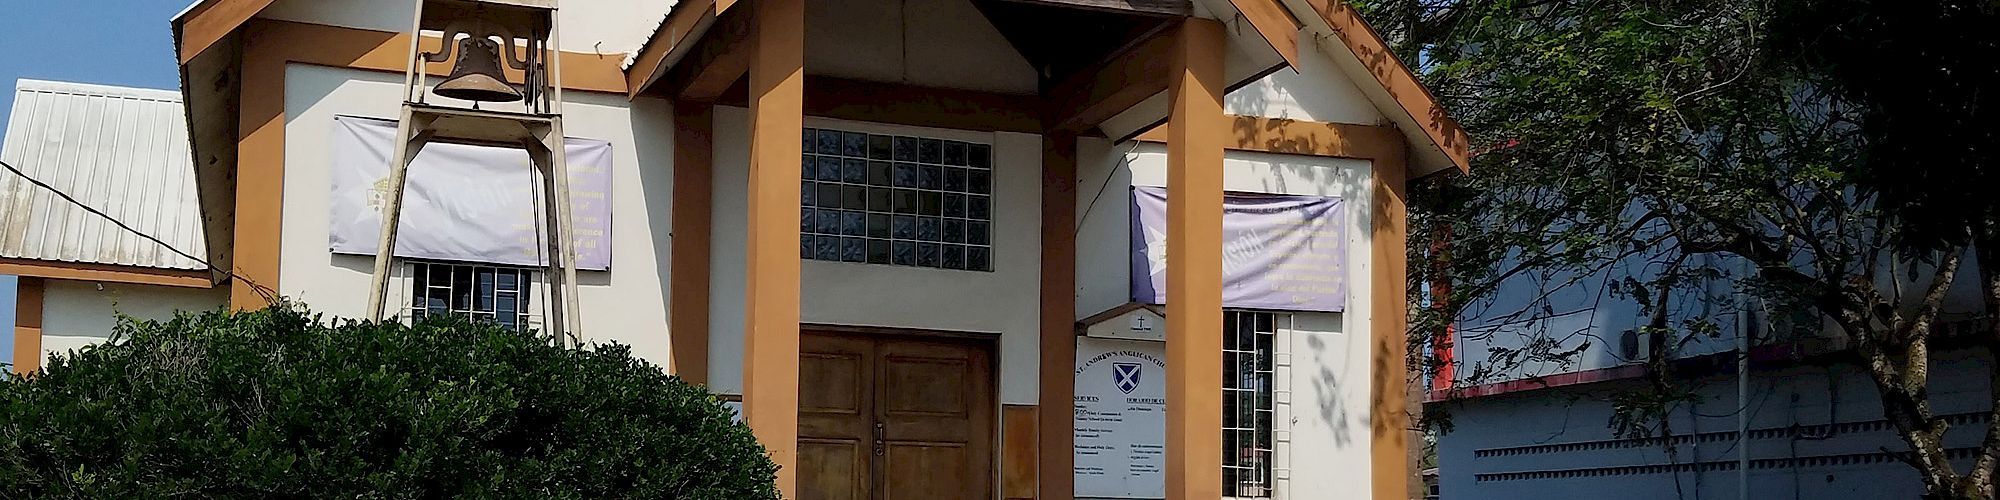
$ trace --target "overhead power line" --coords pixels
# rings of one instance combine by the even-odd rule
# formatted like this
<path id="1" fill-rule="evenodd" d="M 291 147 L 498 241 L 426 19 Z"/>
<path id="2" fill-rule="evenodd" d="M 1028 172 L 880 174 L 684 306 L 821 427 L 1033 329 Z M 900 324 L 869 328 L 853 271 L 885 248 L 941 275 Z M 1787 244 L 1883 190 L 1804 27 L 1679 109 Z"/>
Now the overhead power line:
<path id="1" fill-rule="evenodd" d="M 68 203 L 110 222 L 117 227 L 154 243 L 180 256 L 201 264 L 210 271 L 224 274 L 251 286 L 267 303 L 278 303 L 279 295 L 276 290 L 258 283 L 236 272 L 216 266 L 204 259 L 182 250 L 154 236 L 141 231 L 114 217 L 96 208 L 84 203 L 60 189 L 35 178 L 16 167 L 4 161 L 0 161 L 0 167 L 25 180 L 35 186 L 50 192 Z"/>

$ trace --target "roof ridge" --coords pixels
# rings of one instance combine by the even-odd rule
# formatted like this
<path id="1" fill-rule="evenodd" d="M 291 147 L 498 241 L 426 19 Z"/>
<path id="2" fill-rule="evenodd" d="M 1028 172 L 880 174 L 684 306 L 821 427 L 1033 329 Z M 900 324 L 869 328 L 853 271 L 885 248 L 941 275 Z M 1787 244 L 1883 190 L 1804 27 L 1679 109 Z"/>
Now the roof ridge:
<path id="1" fill-rule="evenodd" d="M 45 92 L 100 97 L 154 100 L 178 103 L 182 101 L 181 93 L 177 90 L 170 90 L 83 83 L 21 78 L 16 81 L 16 92 Z"/>

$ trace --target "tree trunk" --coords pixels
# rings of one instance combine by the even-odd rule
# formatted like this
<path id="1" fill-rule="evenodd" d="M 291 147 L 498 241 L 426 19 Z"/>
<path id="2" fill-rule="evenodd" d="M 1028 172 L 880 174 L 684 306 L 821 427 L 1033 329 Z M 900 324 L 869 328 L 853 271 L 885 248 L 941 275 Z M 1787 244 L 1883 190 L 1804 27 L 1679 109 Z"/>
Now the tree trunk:
<path id="1" fill-rule="evenodd" d="M 1884 414 L 1911 450 L 1903 459 L 1917 470 L 1926 492 L 1925 498 L 1952 499 L 1990 498 L 1986 496 L 1959 496 L 1961 478 L 1953 468 L 1946 455 L 1942 441 L 1947 426 L 1942 421 L 1933 417 L 1926 401 L 1897 387 L 1884 387 L 1877 383 L 1884 405 Z"/>
<path id="2" fill-rule="evenodd" d="M 1923 498 L 1936 500 L 1991 499 L 1990 493 L 1967 496 L 1966 481 L 1954 469 L 1947 456 L 1942 441 L 1948 425 L 1933 415 L 1921 385 L 1909 381 L 1926 379 L 1925 367 L 1899 364 L 1896 360 L 1907 359 L 1907 353 L 1888 351 L 1881 341 L 1893 333 L 1881 329 L 1867 330 L 1870 321 L 1850 310 L 1842 319 L 1857 320 L 1840 323 L 1856 338 L 1856 349 L 1862 358 L 1862 366 L 1868 370 L 1882 401 L 1884 415 L 1910 450 L 1902 459 L 1917 471 L 1925 491 Z"/>
<path id="3" fill-rule="evenodd" d="M 1989 391 L 1992 407 L 1988 410 L 1987 429 L 1981 442 L 1978 458 L 1958 489 L 1985 495 L 1965 498 L 1992 498 L 1995 487 L 1993 478 L 1996 468 L 2000 468 L 2000 223 L 1990 223 L 1982 230 L 1976 232 L 1973 248 L 1981 293 L 1987 315 L 1986 331 L 1983 340 L 1989 355 Z"/>

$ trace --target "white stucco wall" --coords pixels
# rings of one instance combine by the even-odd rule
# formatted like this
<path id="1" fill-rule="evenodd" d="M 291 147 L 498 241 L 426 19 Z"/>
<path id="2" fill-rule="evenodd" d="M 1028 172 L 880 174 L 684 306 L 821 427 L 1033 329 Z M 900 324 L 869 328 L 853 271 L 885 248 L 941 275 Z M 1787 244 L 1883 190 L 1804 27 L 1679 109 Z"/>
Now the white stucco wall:
<path id="1" fill-rule="evenodd" d="M 636 355 L 665 366 L 670 358 L 666 309 L 671 183 L 671 108 L 663 101 L 644 99 L 632 103 L 618 95 L 571 92 L 564 110 L 567 136 L 610 141 L 613 151 L 611 270 L 580 272 L 578 278 L 586 340 L 620 342 L 633 346 Z M 351 317 L 365 315 L 373 257 L 331 254 L 328 250 L 330 150 L 335 114 L 394 119 L 398 114 L 401 75 L 293 64 L 286 69 L 286 154 L 279 290 L 322 312 Z M 400 275 L 408 270 L 400 266 L 389 303 L 408 304 L 408 285 Z M 538 293 L 530 307 L 537 310 L 548 300 Z"/>
<path id="2" fill-rule="evenodd" d="M 1348 204 L 1348 294 L 1346 313 L 1295 313 L 1289 326 L 1280 320 L 1275 377 L 1277 449 L 1274 473 L 1280 498 L 1301 499 L 1343 498 L 1347 492 L 1366 491 L 1370 482 L 1370 380 L 1372 365 L 1368 333 L 1370 289 L 1371 166 L 1367 161 L 1232 151 L 1225 155 L 1224 189 L 1234 192 L 1338 196 Z M 1080 145 L 1077 315 L 1081 319 L 1126 302 L 1129 296 L 1129 244 L 1130 190 L 1132 186 L 1166 186 L 1167 167 L 1165 145 L 1131 142 L 1113 145 L 1101 140 L 1082 140 Z"/>
<path id="3" fill-rule="evenodd" d="M 801 321 L 808 325 L 868 326 L 999 334 L 1000 401 L 1007 404 L 1035 404 L 1037 395 L 1040 244 L 1040 177 L 1041 139 L 1036 135 L 920 128 L 807 117 L 804 125 L 870 133 L 914 135 L 992 144 L 994 163 L 994 272 L 963 271 L 806 260 L 801 263 Z M 747 112 L 740 108 L 716 107 L 714 143 L 715 179 L 712 248 L 710 386 L 717 392 L 740 393 L 742 376 L 745 228 L 747 224 Z"/>
<path id="4" fill-rule="evenodd" d="M 1346 498 L 1345 492 L 1366 491 L 1372 481 L 1369 380 L 1371 367 L 1367 330 L 1351 330 L 1352 324 L 1341 314 L 1294 314 L 1291 328 L 1279 330 L 1283 346 L 1277 353 L 1275 378 L 1291 385 L 1275 386 L 1276 459 L 1274 473 L 1282 499 L 1321 499 Z"/>
<path id="5" fill-rule="evenodd" d="M 141 319 L 163 320 L 172 318 L 176 311 L 204 311 L 218 308 L 228 304 L 227 288 L 208 289 L 52 279 L 46 279 L 44 293 L 42 354 L 45 360 L 53 354 L 62 353 L 107 340 L 117 324 L 119 314 Z"/>
<path id="6" fill-rule="evenodd" d="M 559 47 L 566 52 L 590 54 L 595 53 L 618 60 L 641 47 L 664 18 L 674 1 L 630 0 L 571 0 L 558 3 Z M 263 18 L 391 32 L 404 32 L 410 30 L 415 3 L 411 0 L 354 0 L 340 1 L 318 0 L 279 0 L 259 14 Z"/>
<path id="7" fill-rule="evenodd" d="M 1299 43 L 1298 67 L 1281 69 L 1256 81 L 1228 93 L 1224 98 L 1225 111 L 1231 115 L 1251 116 L 1337 123 L 1378 124 L 1387 122 L 1384 116 L 1340 69 L 1319 43 Z"/>

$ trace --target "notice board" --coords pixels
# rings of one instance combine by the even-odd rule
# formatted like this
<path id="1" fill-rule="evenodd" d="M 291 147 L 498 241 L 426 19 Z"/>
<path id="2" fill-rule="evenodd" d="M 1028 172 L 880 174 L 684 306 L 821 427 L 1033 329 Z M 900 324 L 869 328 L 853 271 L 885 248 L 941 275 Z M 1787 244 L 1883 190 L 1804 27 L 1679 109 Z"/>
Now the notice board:
<path id="1" fill-rule="evenodd" d="M 1164 342 L 1079 337 L 1075 367 L 1074 448 L 1075 497 L 1083 498 L 1156 499 L 1165 497 L 1166 371 Z"/>

